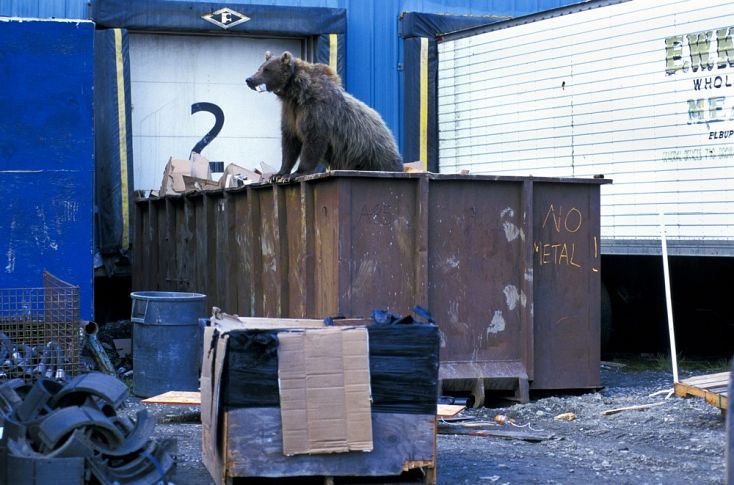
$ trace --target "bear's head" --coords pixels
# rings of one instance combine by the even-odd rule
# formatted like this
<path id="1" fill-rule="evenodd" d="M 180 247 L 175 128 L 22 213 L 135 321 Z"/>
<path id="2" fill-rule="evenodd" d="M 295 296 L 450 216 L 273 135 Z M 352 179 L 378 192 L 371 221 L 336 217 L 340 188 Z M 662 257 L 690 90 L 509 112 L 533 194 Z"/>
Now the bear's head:
<path id="1" fill-rule="evenodd" d="M 286 51 L 279 57 L 273 57 L 269 51 L 265 55 L 265 61 L 258 69 L 256 73 L 246 79 L 246 84 L 252 89 L 259 92 L 269 91 L 279 95 L 289 82 L 295 73 L 296 60 L 291 53 Z"/>

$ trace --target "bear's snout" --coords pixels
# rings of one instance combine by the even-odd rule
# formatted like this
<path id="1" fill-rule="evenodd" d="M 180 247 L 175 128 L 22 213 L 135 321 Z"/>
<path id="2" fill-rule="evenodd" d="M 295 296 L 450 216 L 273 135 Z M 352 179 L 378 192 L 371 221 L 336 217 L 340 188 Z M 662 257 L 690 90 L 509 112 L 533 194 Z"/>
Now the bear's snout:
<path id="1" fill-rule="evenodd" d="M 254 90 L 258 92 L 263 92 L 267 91 L 267 87 L 265 83 L 261 80 L 255 77 L 251 77 L 246 79 L 246 83 L 250 89 Z"/>

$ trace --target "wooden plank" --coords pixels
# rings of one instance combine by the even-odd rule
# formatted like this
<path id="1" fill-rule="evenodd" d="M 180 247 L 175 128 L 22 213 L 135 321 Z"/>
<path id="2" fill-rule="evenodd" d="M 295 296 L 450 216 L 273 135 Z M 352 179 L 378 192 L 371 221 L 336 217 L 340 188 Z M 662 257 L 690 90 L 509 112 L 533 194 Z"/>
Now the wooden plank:
<path id="1" fill-rule="evenodd" d="M 383 476 L 400 475 L 405 467 L 411 467 L 416 462 L 427 463 L 435 467 L 434 441 L 435 437 L 435 415 L 372 413 L 374 450 L 368 453 L 358 452 L 312 455 L 283 456 L 280 408 L 242 408 L 227 411 L 225 441 L 227 476 L 240 477 L 365 476 Z"/>
<path id="2" fill-rule="evenodd" d="M 502 427 L 479 429 L 470 425 L 457 424 L 439 423 L 438 430 L 438 434 L 464 435 L 490 437 L 495 437 L 507 439 L 517 439 L 525 441 L 536 442 L 543 441 L 552 438 L 552 434 L 545 432 L 541 432 L 529 430 L 513 430 Z"/>
<path id="3" fill-rule="evenodd" d="M 697 376 L 682 380 L 681 383 L 693 386 L 704 388 L 715 385 L 726 387 L 728 384 L 730 376 L 730 372 L 724 372 L 720 373 L 707 375 Z"/>
<path id="4" fill-rule="evenodd" d="M 681 382 L 674 385 L 675 394 L 680 397 L 686 397 L 690 396 L 701 397 L 705 399 L 707 403 L 722 410 L 726 410 L 728 407 L 728 393 L 725 388 L 717 387 L 722 392 L 717 392 Z"/>
<path id="5" fill-rule="evenodd" d="M 437 404 L 437 417 L 442 418 L 452 417 L 464 410 L 467 406 L 459 405 L 453 405 Z"/>
<path id="6" fill-rule="evenodd" d="M 601 413 L 602 416 L 606 416 L 616 414 L 621 412 L 639 410 L 647 409 L 665 404 L 665 402 L 660 402 L 656 403 L 630 406 L 618 408 L 606 410 Z"/>
<path id="7" fill-rule="evenodd" d="M 197 391 L 169 391 L 162 394 L 150 397 L 140 401 L 145 404 L 161 404 L 182 405 L 197 406 L 201 404 L 201 393 Z"/>

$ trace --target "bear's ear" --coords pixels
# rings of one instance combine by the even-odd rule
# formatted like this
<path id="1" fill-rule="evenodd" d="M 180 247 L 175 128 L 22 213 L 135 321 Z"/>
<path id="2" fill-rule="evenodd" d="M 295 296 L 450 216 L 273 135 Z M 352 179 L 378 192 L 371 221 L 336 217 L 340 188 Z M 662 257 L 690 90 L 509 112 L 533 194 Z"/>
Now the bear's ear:
<path id="1" fill-rule="evenodd" d="M 266 51 L 265 56 L 265 61 L 269 61 L 272 57 L 272 53 L 270 51 Z"/>
<path id="2" fill-rule="evenodd" d="M 292 60 L 292 55 L 290 52 L 286 51 L 282 54 L 281 58 L 281 62 L 286 65 L 290 64 Z"/>

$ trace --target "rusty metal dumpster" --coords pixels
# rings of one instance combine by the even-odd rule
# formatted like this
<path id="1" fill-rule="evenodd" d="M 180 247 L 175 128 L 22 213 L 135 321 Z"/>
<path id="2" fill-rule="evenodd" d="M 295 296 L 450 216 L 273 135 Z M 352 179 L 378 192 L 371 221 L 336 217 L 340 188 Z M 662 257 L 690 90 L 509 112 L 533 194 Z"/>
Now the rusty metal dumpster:
<path id="1" fill-rule="evenodd" d="M 311 176 L 299 182 L 214 191 L 137 200 L 133 290 L 194 291 L 208 295 L 207 304 L 241 316 L 289 317 L 368 316 L 375 307 L 404 313 L 417 304 L 431 310 L 442 336 L 440 378 L 445 381 L 468 380 L 501 388 L 506 385 L 526 397 L 528 389 L 592 388 L 599 386 L 600 318 L 599 190 L 609 180 L 354 172 L 343 171 Z"/>

